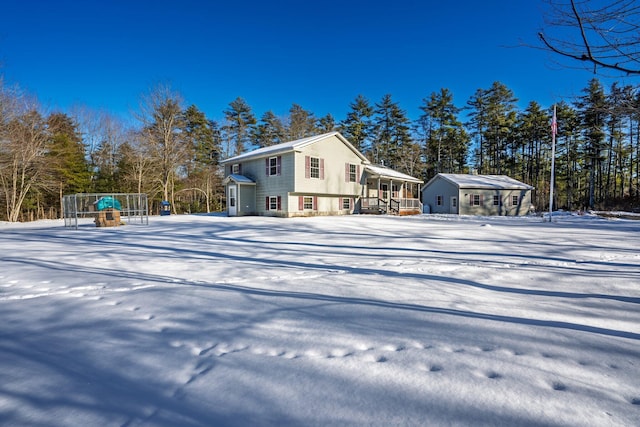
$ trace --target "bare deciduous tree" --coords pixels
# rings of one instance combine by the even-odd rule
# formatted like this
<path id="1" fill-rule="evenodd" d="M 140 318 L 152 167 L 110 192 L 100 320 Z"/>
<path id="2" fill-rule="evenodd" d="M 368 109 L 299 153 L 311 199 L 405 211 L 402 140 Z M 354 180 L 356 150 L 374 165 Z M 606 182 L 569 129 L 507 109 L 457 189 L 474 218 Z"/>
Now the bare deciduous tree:
<path id="1" fill-rule="evenodd" d="M 150 154 L 157 172 L 164 200 L 172 200 L 175 179 L 178 167 L 186 161 L 187 154 L 186 145 L 182 134 L 183 124 L 183 117 L 182 98 L 166 86 L 156 86 L 151 92 L 143 97 L 137 117 L 141 122 L 143 126 L 142 130 L 145 141 L 148 145 Z"/>
<path id="2" fill-rule="evenodd" d="M 0 82 L 0 190 L 3 194 L 7 220 L 14 223 L 20 219 L 21 207 L 30 191 L 37 186 L 43 186 L 48 182 L 45 178 L 48 168 L 45 156 L 49 139 L 46 120 L 39 112 L 37 103 L 33 100 L 15 90 L 7 88 Z"/>
<path id="3" fill-rule="evenodd" d="M 122 157 L 121 168 L 119 172 L 120 178 L 124 181 L 123 184 L 129 191 L 134 191 L 138 193 L 151 192 L 150 183 L 152 179 L 153 165 L 153 161 L 149 153 L 149 148 L 143 135 L 139 132 L 131 130 L 128 134 L 128 142 L 121 146 L 119 155 Z"/>
<path id="4" fill-rule="evenodd" d="M 636 75 L 640 74 L 640 4 L 635 0 L 546 0 L 550 7 L 545 17 L 545 28 L 537 34 L 543 47 L 563 57 L 579 61 L 596 71 L 600 68 L 617 72 Z"/>

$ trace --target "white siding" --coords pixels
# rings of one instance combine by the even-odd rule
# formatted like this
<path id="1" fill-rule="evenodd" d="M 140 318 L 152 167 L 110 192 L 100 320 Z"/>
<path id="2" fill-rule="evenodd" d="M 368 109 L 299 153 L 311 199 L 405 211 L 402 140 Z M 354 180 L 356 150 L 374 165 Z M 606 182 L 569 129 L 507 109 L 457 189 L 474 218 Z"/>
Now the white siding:
<path id="1" fill-rule="evenodd" d="M 360 158 L 335 136 L 307 146 L 295 155 L 295 167 L 296 171 L 294 192 L 302 194 L 323 194 L 359 196 L 362 188 L 360 181 L 363 171 L 363 166 Z M 305 160 L 306 156 L 315 157 L 323 160 L 324 166 L 324 179 L 314 178 L 305 178 Z M 345 178 L 345 163 L 358 165 L 360 176 L 356 177 L 358 182 L 347 182 Z"/>

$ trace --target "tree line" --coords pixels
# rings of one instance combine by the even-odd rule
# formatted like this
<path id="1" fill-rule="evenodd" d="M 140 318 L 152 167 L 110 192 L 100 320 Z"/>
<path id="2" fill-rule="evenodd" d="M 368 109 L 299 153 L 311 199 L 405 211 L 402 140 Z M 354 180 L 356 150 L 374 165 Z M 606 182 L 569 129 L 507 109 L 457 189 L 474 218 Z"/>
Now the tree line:
<path id="1" fill-rule="evenodd" d="M 331 114 L 320 117 L 294 103 L 283 118 L 270 110 L 258 118 L 245 100 L 238 98 L 229 103 L 220 121 L 209 119 L 196 105 L 187 105 L 181 95 L 166 86 L 158 85 L 141 98 L 140 107 L 130 124 L 108 113 L 79 109 L 69 112 L 44 113 L 37 101 L 16 87 L 7 85 L 0 78 L 0 220 L 19 221 L 60 217 L 62 196 L 67 194 L 139 192 L 148 194 L 154 212 L 162 199 L 170 201 L 175 212 L 208 212 L 224 210 L 225 204 L 221 160 L 251 150 L 322 133 L 338 130 L 371 161 L 428 180 L 439 173 L 505 174 L 535 187 L 534 202 L 538 210 L 547 210 L 551 160 L 551 107 L 544 108 L 534 100 L 523 110 L 519 109 L 514 93 L 502 83 L 496 82 L 489 88 L 477 90 L 461 107 L 457 106 L 450 91 L 444 87 L 421 100 L 417 119 L 412 120 L 389 93 L 375 103 L 360 94 L 350 103 L 346 116 L 338 122 Z M 601 208 L 627 209 L 638 206 L 640 157 L 640 92 L 637 87 L 615 83 L 606 89 L 598 79 L 592 79 L 575 100 L 557 104 L 555 207 L 568 209 Z"/>

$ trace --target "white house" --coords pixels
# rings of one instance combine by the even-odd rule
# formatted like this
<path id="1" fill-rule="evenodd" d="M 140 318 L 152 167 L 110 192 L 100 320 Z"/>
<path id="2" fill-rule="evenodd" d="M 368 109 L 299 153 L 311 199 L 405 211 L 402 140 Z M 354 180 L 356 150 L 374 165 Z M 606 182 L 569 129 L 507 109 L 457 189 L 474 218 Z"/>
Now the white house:
<path id="1" fill-rule="evenodd" d="M 422 201 L 426 211 L 433 213 L 445 213 L 467 215 L 508 215 L 513 216 L 526 215 L 532 211 L 531 193 L 534 187 L 503 175 L 448 174 L 439 173 L 426 184 L 422 190 Z"/>
<path id="2" fill-rule="evenodd" d="M 224 184 L 226 189 L 227 211 L 230 216 L 255 215 L 286 216 L 337 215 L 356 213 L 387 213 L 404 214 L 421 213 L 422 207 L 419 199 L 421 180 L 385 167 L 373 165 L 347 140 L 337 131 L 262 148 L 224 160 L 225 174 Z"/>

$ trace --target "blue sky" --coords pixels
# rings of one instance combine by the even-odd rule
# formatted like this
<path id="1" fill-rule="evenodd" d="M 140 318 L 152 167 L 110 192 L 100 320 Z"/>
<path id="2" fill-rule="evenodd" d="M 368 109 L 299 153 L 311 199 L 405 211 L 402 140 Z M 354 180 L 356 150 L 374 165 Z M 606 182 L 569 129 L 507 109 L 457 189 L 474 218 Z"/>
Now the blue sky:
<path id="1" fill-rule="evenodd" d="M 268 109 L 284 116 L 294 102 L 320 116 L 330 113 L 342 121 L 356 95 L 362 94 L 375 104 L 388 92 L 412 118 L 417 118 L 422 99 L 443 87 L 453 91 L 455 105 L 463 106 L 478 88 L 488 89 L 494 81 L 500 81 L 513 90 L 522 109 L 533 99 L 546 106 L 579 94 L 593 76 L 589 71 L 559 67 L 548 53 L 517 45 L 536 42 L 536 33 L 542 24 L 543 2 L 535 0 L 378 1 L 201 1 L 129 0 L 75 1 L 21 0 L 2 4 L 0 16 L 0 72 L 8 83 L 16 83 L 39 98 L 46 107 L 65 111 L 78 104 L 124 116 L 137 109 L 141 95 L 158 83 L 168 84 L 184 97 L 186 105 L 195 104 L 211 119 L 221 119 L 228 104 L 237 97 L 245 98 L 258 118 Z"/>

